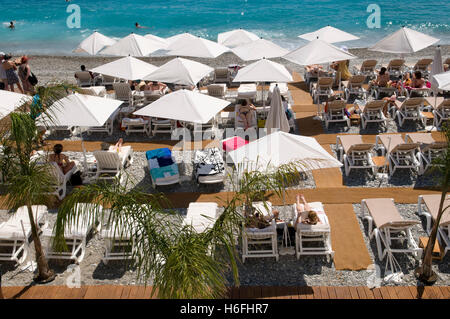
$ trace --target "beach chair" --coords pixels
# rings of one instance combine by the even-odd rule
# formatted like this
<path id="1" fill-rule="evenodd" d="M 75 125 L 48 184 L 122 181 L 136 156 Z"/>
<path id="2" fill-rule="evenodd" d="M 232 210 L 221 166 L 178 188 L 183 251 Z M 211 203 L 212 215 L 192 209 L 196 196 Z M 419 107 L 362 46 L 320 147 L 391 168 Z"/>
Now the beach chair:
<path id="1" fill-rule="evenodd" d="M 248 99 L 252 100 L 256 99 L 257 95 L 257 87 L 255 83 L 247 83 L 245 84 L 240 84 L 237 91 L 238 91 L 237 99 Z"/>
<path id="2" fill-rule="evenodd" d="M 313 225 L 301 223 L 297 225 L 295 236 L 295 246 L 296 256 L 298 260 L 303 255 L 325 255 L 330 256 L 332 260 L 334 257 L 334 252 L 331 243 L 331 231 L 330 224 L 323 206 L 321 202 L 313 202 L 308 204 L 314 212 L 315 211 L 319 217 L 320 223 Z M 292 217 L 294 221 L 297 217 L 297 213 L 296 206 L 295 203 L 292 207 Z M 311 245 L 311 243 L 315 243 L 315 245 Z"/>
<path id="3" fill-rule="evenodd" d="M 101 85 L 106 86 L 112 86 L 114 83 L 119 82 L 118 79 L 112 76 L 105 75 L 101 75 L 100 77 L 100 81 Z"/>
<path id="4" fill-rule="evenodd" d="M 431 89 L 426 87 L 421 87 L 423 88 L 416 88 L 404 89 L 404 92 L 406 92 L 406 96 L 407 98 L 416 97 L 426 97 L 430 96 L 432 91 Z"/>
<path id="5" fill-rule="evenodd" d="M 200 184 L 210 184 L 223 183 L 225 176 L 225 168 L 224 164 L 223 155 L 221 151 L 216 147 L 214 148 L 208 148 L 204 150 L 196 151 L 194 155 L 194 172 L 196 180 Z"/>
<path id="6" fill-rule="evenodd" d="M 70 179 L 73 174 L 77 171 L 77 167 L 76 165 L 69 171 L 64 175 L 60 167 L 54 162 L 51 162 L 44 164 L 48 170 L 49 174 L 54 178 L 54 190 L 51 194 L 57 195 L 60 201 L 61 200 L 66 196 L 67 188 L 67 183 Z"/>
<path id="7" fill-rule="evenodd" d="M 107 229 L 102 229 L 101 233 L 101 237 L 104 241 L 105 252 L 102 260 L 105 265 L 111 260 L 126 260 L 131 258 L 133 254 L 135 247 L 133 244 L 131 237 L 132 237 L 132 232 L 138 231 L 136 223 L 132 222 L 126 225 L 119 221 L 120 222 L 112 222 Z"/>
<path id="8" fill-rule="evenodd" d="M 347 116 L 345 112 L 346 108 L 346 101 L 340 100 L 336 100 L 334 101 L 328 102 L 328 108 L 327 110 L 324 114 L 324 119 L 327 130 L 329 126 L 329 123 L 344 122 L 346 123 L 347 127 L 350 127 L 350 120 Z"/>
<path id="9" fill-rule="evenodd" d="M 426 126 L 426 117 L 422 114 L 421 110 L 424 104 L 424 98 L 420 97 L 415 97 L 413 98 L 409 98 L 402 102 L 398 101 L 395 101 L 397 108 L 393 117 L 397 117 L 400 126 L 401 128 L 406 120 L 413 120 L 421 122 L 424 127 Z"/>
<path id="10" fill-rule="evenodd" d="M 394 59 L 390 61 L 387 67 L 387 70 L 391 76 L 395 76 L 397 77 L 401 75 L 404 67 L 405 67 L 405 60 L 401 59 Z"/>
<path id="11" fill-rule="evenodd" d="M 376 73 L 375 69 L 378 62 L 377 60 L 364 60 L 360 68 L 356 70 L 356 74 L 364 75 L 371 78 L 372 77 L 376 76 Z"/>
<path id="12" fill-rule="evenodd" d="M 418 173 L 419 172 L 420 164 L 418 160 L 415 155 L 416 151 L 420 144 L 414 143 L 408 143 L 403 139 L 401 134 L 385 134 L 383 135 L 376 135 L 376 141 L 375 148 L 381 151 L 383 156 L 387 156 L 388 160 L 389 174 L 391 177 L 397 169 L 402 168 L 408 168 Z"/>
<path id="13" fill-rule="evenodd" d="M 420 221 L 403 219 L 398 210 L 392 198 L 372 198 L 361 200 L 361 218 L 368 220 L 368 233 L 370 240 L 375 236 L 377 247 L 378 257 L 381 261 L 389 253 L 412 253 L 417 260 L 421 259 L 422 251 L 418 246 L 411 233 L 411 228 L 420 223 Z M 394 241 L 402 243 L 403 245 L 393 245 Z M 406 247 L 403 243 L 406 239 L 407 244 Z"/>
<path id="14" fill-rule="evenodd" d="M 94 180 L 110 180 L 120 176 L 120 182 L 122 182 L 123 176 L 123 170 L 126 166 L 131 165 L 132 161 L 133 149 L 132 151 L 131 146 L 124 146 L 121 148 L 121 152 L 111 151 L 94 151 L 93 154 L 96 160 L 97 164 L 97 170 L 95 175 Z"/>
<path id="15" fill-rule="evenodd" d="M 381 123 L 386 129 L 387 125 L 387 119 L 383 112 L 387 101 L 383 100 L 374 100 L 369 102 L 364 105 L 360 105 L 359 107 L 361 111 L 360 117 L 361 119 L 361 124 L 364 130 L 366 128 L 368 123 Z"/>
<path id="16" fill-rule="evenodd" d="M 312 85 L 312 92 L 311 92 L 313 99 L 314 103 L 319 103 L 321 97 L 326 97 L 327 101 L 333 94 L 333 90 L 332 89 L 334 81 L 335 80 L 331 77 L 319 77 L 317 82 Z"/>
<path id="17" fill-rule="evenodd" d="M 437 128 L 441 127 L 442 123 L 448 121 L 450 118 L 450 99 L 446 99 L 441 103 L 435 108 L 434 108 L 432 112 L 434 116 L 434 121 L 433 125 Z"/>
<path id="18" fill-rule="evenodd" d="M 120 109 L 117 109 L 108 119 L 103 126 L 93 127 L 89 127 L 89 129 L 87 131 L 88 135 L 90 135 L 95 132 L 107 133 L 110 137 L 113 133 L 114 125 L 114 123 L 120 111 Z"/>
<path id="19" fill-rule="evenodd" d="M 26 260 L 29 252 L 29 238 L 32 233 L 31 224 L 29 218 L 27 206 L 22 206 L 6 221 L 0 224 L 0 261 L 12 261 L 20 265 Z M 33 217 L 36 225 L 40 231 L 44 230 L 48 226 L 47 219 L 47 207 L 40 205 L 33 205 L 32 207 Z"/>
<path id="20" fill-rule="evenodd" d="M 153 117 L 151 119 L 151 133 L 152 135 L 159 134 L 171 134 L 176 128 L 176 121 L 168 119 L 164 119 Z"/>
<path id="21" fill-rule="evenodd" d="M 424 76 L 428 77 L 430 72 L 429 70 L 430 66 L 433 62 L 433 59 L 424 58 L 426 59 L 421 59 L 416 62 L 412 69 L 414 71 L 421 71 L 421 72 Z"/>
<path id="22" fill-rule="evenodd" d="M 156 186 L 170 185 L 182 182 L 181 181 L 177 163 L 171 152 L 169 148 L 161 148 L 145 152 L 148 163 L 149 170 L 153 188 L 156 188 Z"/>
<path id="23" fill-rule="evenodd" d="M 419 161 L 420 165 L 419 170 L 419 174 L 423 174 L 433 163 L 435 159 L 440 158 L 446 152 L 447 148 L 447 142 L 443 141 L 442 142 L 436 141 L 432 137 L 431 133 L 410 133 L 405 136 L 405 140 L 414 143 L 421 144 L 416 155 Z"/>
<path id="24" fill-rule="evenodd" d="M 244 120 L 239 116 L 240 114 L 239 110 L 241 105 L 240 104 L 236 104 L 235 106 L 235 110 L 234 114 L 235 114 L 234 118 L 235 122 L 235 129 L 241 128 L 245 128 Z M 257 126 L 257 112 L 254 110 L 250 110 L 251 115 L 252 114 L 251 118 L 251 122 L 249 128 L 253 127 L 256 128 Z"/>
<path id="25" fill-rule="evenodd" d="M 215 68 L 214 73 L 214 83 L 224 83 L 228 86 L 232 85 L 231 84 L 231 70 L 230 72 L 229 68 Z"/>
<path id="26" fill-rule="evenodd" d="M 183 220 L 183 225 L 187 225 L 191 226 L 197 233 L 201 233 L 211 228 L 214 224 L 218 216 L 218 204 L 214 202 L 191 202 L 188 207 L 186 216 Z"/>
<path id="27" fill-rule="evenodd" d="M 78 264 L 82 262 L 86 253 L 86 247 L 87 237 L 91 232 L 100 230 L 98 226 L 98 222 L 94 219 L 93 213 L 95 209 L 93 204 L 87 203 L 78 203 L 74 209 L 77 210 L 82 210 L 87 213 L 83 218 L 79 218 L 75 220 L 71 220 L 65 227 L 64 238 L 68 249 L 62 251 L 60 250 L 56 250 L 54 246 L 54 237 L 55 239 L 54 229 L 47 229 L 42 233 L 46 243 L 45 253 L 46 259 L 71 260 Z M 103 209 L 101 206 L 100 211 Z"/>
<path id="28" fill-rule="evenodd" d="M 361 96 L 364 99 L 368 98 L 367 97 L 367 92 L 365 88 L 363 86 L 367 77 L 364 75 L 354 75 L 347 81 L 343 81 L 344 89 L 347 102 L 348 101 L 351 95 Z"/>
<path id="29" fill-rule="evenodd" d="M 244 264 L 247 258 L 258 258 L 275 257 L 276 261 L 279 259 L 276 222 L 272 219 L 271 225 L 263 229 L 251 228 L 246 227 L 244 221 L 242 228 L 242 260 Z M 272 204 L 269 202 L 255 202 L 251 205 L 255 208 L 255 210 L 265 216 L 269 216 L 272 212 Z"/>
<path id="30" fill-rule="evenodd" d="M 150 136 L 151 132 L 151 128 L 150 121 L 152 120 L 145 120 L 142 118 L 123 118 L 122 121 L 122 128 L 125 128 L 125 131 L 126 135 L 137 132 L 138 133 L 144 133 L 148 136 Z"/>
<path id="31" fill-rule="evenodd" d="M 115 99 L 126 102 L 130 106 L 134 106 L 135 103 L 143 102 L 144 100 L 144 95 L 140 95 L 138 91 L 132 91 L 130 86 L 129 83 L 125 82 L 115 82 L 114 84 L 113 82 L 113 87 L 115 94 Z"/>
<path id="32" fill-rule="evenodd" d="M 226 97 L 225 96 L 227 89 L 226 84 L 211 84 L 207 86 L 207 91 L 209 96 L 220 98 L 222 99 Z"/>
<path id="33" fill-rule="evenodd" d="M 431 233 L 431 228 L 433 223 L 435 222 L 439 212 L 439 208 L 441 199 L 441 194 L 432 194 L 430 195 L 420 195 L 418 199 L 418 215 L 426 217 L 426 230 L 429 236 Z M 450 215 L 447 211 L 443 213 L 440 221 L 438 229 L 438 239 L 440 243 L 441 247 L 444 247 L 444 256 L 450 249 Z M 447 196 L 444 202 L 444 208 L 450 205 L 450 198 Z M 423 209 L 423 205 L 425 205 L 425 210 Z"/>
<path id="34" fill-rule="evenodd" d="M 164 94 L 159 91 L 153 91 L 145 90 L 147 91 L 143 91 L 144 97 L 144 103 L 147 104 L 151 103 L 157 100 L 163 96 Z"/>
<path id="35" fill-rule="evenodd" d="M 337 149 L 338 159 L 343 162 L 346 176 L 349 176 L 351 169 L 371 169 L 374 175 L 376 166 L 372 159 L 372 152 L 374 148 L 373 144 L 364 143 L 361 135 L 341 135 L 337 137 L 336 145 Z"/>
<path id="36" fill-rule="evenodd" d="M 77 84 L 80 87 L 88 87 L 93 85 L 94 84 L 90 72 L 86 71 L 79 71 L 75 73 Z"/>

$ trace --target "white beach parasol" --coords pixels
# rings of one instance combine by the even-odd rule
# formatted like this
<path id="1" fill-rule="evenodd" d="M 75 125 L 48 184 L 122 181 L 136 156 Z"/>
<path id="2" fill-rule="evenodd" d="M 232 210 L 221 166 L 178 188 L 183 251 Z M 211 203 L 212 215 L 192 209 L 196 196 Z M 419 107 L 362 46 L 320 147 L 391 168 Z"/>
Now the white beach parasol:
<path id="1" fill-rule="evenodd" d="M 338 61 L 349 60 L 357 57 L 333 45 L 320 39 L 315 39 L 303 46 L 287 54 L 283 58 L 294 63 L 301 65 L 323 64 Z"/>
<path id="2" fill-rule="evenodd" d="M 244 61 L 257 60 L 264 58 L 273 58 L 280 57 L 286 55 L 289 51 L 281 47 L 270 41 L 261 38 L 247 44 L 241 45 L 232 49 L 232 52 Z"/>
<path id="3" fill-rule="evenodd" d="M 96 31 L 94 31 L 91 35 L 82 41 L 79 45 L 73 52 L 80 53 L 87 53 L 91 55 L 95 55 L 100 51 L 106 47 L 110 46 L 116 43 L 116 40 L 110 38 L 105 36 L 102 34 Z"/>
<path id="4" fill-rule="evenodd" d="M 326 42 L 331 43 L 350 41 L 359 39 L 360 38 L 351 34 L 336 28 L 330 26 L 326 26 L 313 32 L 303 34 L 298 36 L 303 39 L 310 41 L 312 41 L 318 38 Z"/>
<path id="5" fill-rule="evenodd" d="M 166 55 L 177 56 L 183 56 L 205 58 L 215 58 L 219 56 L 224 53 L 229 51 L 229 48 L 215 42 L 199 37 L 188 35 L 181 37 L 170 43 L 167 47 L 168 53 L 167 51 Z"/>
<path id="6" fill-rule="evenodd" d="M 259 37 L 255 34 L 251 32 L 247 31 L 243 29 L 237 29 L 231 31 L 220 33 L 218 35 L 218 43 L 228 47 L 231 48 L 246 44 L 259 39 Z"/>
<path id="7" fill-rule="evenodd" d="M 202 79 L 209 74 L 214 71 L 214 69 L 204 64 L 186 59 L 180 58 L 175 58 L 161 66 L 157 69 L 148 75 L 143 78 L 143 80 L 160 81 L 160 82 L 177 84 L 194 86 Z"/>
<path id="8" fill-rule="evenodd" d="M 151 64 L 145 62 L 133 57 L 128 56 L 100 66 L 90 70 L 91 72 L 98 73 L 111 76 L 122 79 L 129 80 L 137 80 L 143 78 L 157 69 L 157 67 Z"/>
<path id="9" fill-rule="evenodd" d="M 188 90 L 182 89 L 169 94 L 167 94 L 150 104 L 133 113 L 134 115 L 146 116 L 183 121 L 202 124 L 208 123 L 215 115 L 228 105 L 230 104 L 230 102 L 203 94 Z"/>
<path id="10" fill-rule="evenodd" d="M 121 39 L 114 44 L 101 51 L 100 54 L 106 55 L 121 56 L 128 56 L 143 57 L 148 56 L 152 53 L 165 47 L 162 43 L 133 33 Z"/>
<path id="11" fill-rule="evenodd" d="M 438 85 L 438 89 L 446 91 L 450 91 L 450 71 L 447 72 L 435 75 L 433 77 L 437 83 Z"/>
<path id="12" fill-rule="evenodd" d="M 251 142 L 233 151 L 229 152 L 230 157 L 236 165 L 243 163 L 254 164 L 254 169 L 265 169 L 276 168 L 282 165 L 297 161 L 301 161 L 307 165 L 306 169 L 317 169 L 324 168 L 341 167 L 342 163 L 329 154 L 314 138 L 292 134 L 280 131 L 278 131 Z"/>
<path id="13" fill-rule="evenodd" d="M 163 49 L 167 47 L 169 43 L 166 39 L 156 36 L 152 34 L 145 34 L 144 37 L 153 41 L 161 43 Z"/>
<path id="14" fill-rule="evenodd" d="M 0 90 L 0 119 L 3 118 L 25 103 L 32 101 L 32 97 L 27 95 L 17 93 L 9 91 L 4 90 Z"/>
<path id="15" fill-rule="evenodd" d="M 400 54 L 407 54 L 416 52 L 434 44 L 440 40 L 420 32 L 410 29 L 406 27 L 402 27 L 401 29 L 390 35 L 384 38 L 371 47 L 370 46 L 369 50 L 389 53 Z"/>
<path id="16" fill-rule="evenodd" d="M 282 103 L 280 91 L 277 85 L 273 91 L 269 113 L 267 118 L 265 128 L 270 130 L 273 129 L 278 129 L 284 132 L 288 133 L 290 129 L 289 123 L 284 109 Z"/>

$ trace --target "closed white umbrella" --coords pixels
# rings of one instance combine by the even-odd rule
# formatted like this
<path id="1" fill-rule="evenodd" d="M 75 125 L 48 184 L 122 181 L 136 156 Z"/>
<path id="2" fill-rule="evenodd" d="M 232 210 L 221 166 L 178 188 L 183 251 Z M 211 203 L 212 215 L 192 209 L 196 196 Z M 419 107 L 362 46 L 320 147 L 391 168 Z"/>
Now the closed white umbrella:
<path id="1" fill-rule="evenodd" d="M 436 95 L 438 88 L 438 84 L 434 78 L 433 76 L 444 72 L 441 49 L 439 45 L 435 51 L 433 62 L 431 66 L 430 79 L 431 77 L 431 86 Z"/>
<path id="2" fill-rule="evenodd" d="M 203 94 L 188 90 L 182 89 L 166 95 L 152 103 L 133 113 L 136 115 L 162 118 L 202 124 L 208 123 L 215 115 L 228 105 L 230 104 L 230 102 Z"/>
<path id="3" fill-rule="evenodd" d="M 255 34 L 251 32 L 247 31 L 243 29 L 237 29 L 231 31 L 220 33 L 218 35 L 218 43 L 228 47 L 231 48 L 246 44 L 259 39 L 259 37 Z"/>
<path id="4" fill-rule="evenodd" d="M 324 41 L 319 38 L 314 40 L 299 48 L 287 54 L 283 58 L 294 63 L 301 65 L 324 64 L 336 61 L 340 61 L 354 59 L 357 57 L 329 43 Z"/>
<path id="5" fill-rule="evenodd" d="M 436 81 L 438 85 L 438 89 L 446 91 L 450 91 L 450 71 L 447 72 L 435 75 L 433 77 Z"/>
<path id="6" fill-rule="evenodd" d="M 202 79 L 209 74 L 214 71 L 214 69 L 204 64 L 186 59 L 180 58 L 175 58 L 161 66 L 147 76 L 142 79 L 145 80 L 158 81 L 160 82 L 177 84 L 195 86 Z"/>
<path id="7" fill-rule="evenodd" d="M 243 163 L 251 164 L 256 169 L 276 168 L 282 165 L 297 161 L 301 161 L 306 165 L 306 169 L 317 169 L 324 168 L 341 167 L 342 163 L 329 154 L 313 137 L 307 137 L 278 131 L 251 142 L 233 151 L 229 152 L 230 157 L 236 165 Z"/>
<path id="8" fill-rule="evenodd" d="M 95 55 L 100 51 L 106 47 L 110 46 L 116 43 L 116 40 L 113 39 L 105 36 L 102 34 L 96 31 L 94 31 L 91 35 L 82 41 L 79 45 L 74 51 L 74 52 L 79 53 L 87 53 L 91 55 Z"/>
<path id="9" fill-rule="evenodd" d="M 276 86 L 272 94 L 270 109 L 266 122 L 265 128 L 270 130 L 271 129 L 278 129 L 282 131 L 287 133 L 290 129 L 289 124 L 284 108 L 282 104 L 281 95 L 278 86 Z"/>
<path id="10" fill-rule="evenodd" d="M 185 35 L 170 43 L 167 47 L 168 53 L 167 51 L 166 55 L 179 56 L 183 56 L 205 58 L 215 58 L 219 56 L 224 53 L 229 51 L 229 48 L 215 42 L 199 37 Z"/>
<path id="11" fill-rule="evenodd" d="M 416 52 L 434 44 L 440 40 L 420 32 L 410 29 L 406 27 L 402 27 L 401 29 L 390 35 L 384 38 L 371 47 L 370 46 L 369 50 L 389 53 L 402 54 L 407 54 Z"/>
<path id="12" fill-rule="evenodd" d="M 160 42 L 155 41 L 133 33 L 121 39 L 114 44 L 101 51 L 100 53 L 105 55 L 122 56 L 128 56 L 143 57 L 148 56 L 152 53 L 156 51 L 164 48 L 164 45 Z"/>
<path id="13" fill-rule="evenodd" d="M 350 41 L 359 39 L 360 38 L 351 34 L 336 28 L 330 26 L 326 26 L 313 32 L 303 34 L 298 36 L 303 39 L 310 41 L 314 40 L 318 38 L 326 42 L 331 43 Z"/>
<path id="14" fill-rule="evenodd" d="M 232 52 L 244 61 L 257 60 L 264 58 L 273 58 L 280 57 L 286 55 L 289 51 L 281 47 L 270 41 L 261 38 L 257 40 L 251 42 L 247 44 L 241 45 L 232 49 Z"/>
<path id="15" fill-rule="evenodd" d="M 52 107 L 51 120 L 46 114 L 42 114 L 37 120 L 39 123 L 54 126 L 72 126 L 89 127 L 102 126 L 112 114 L 123 102 L 118 100 L 75 93 L 61 99 L 56 102 Z"/>
<path id="16" fill-rule="evenodd" d="M 280 64 L 263 58 L 262 59 L 247 66 L 239 70 L 233 82 L 292 82 L 293 79 L 290 73 L 284 66 Z M 264 86 L 263 89 L 263 105 L 265 105 L 264 92 Z"/>
<path id="17" fill-rule="evenodd" d="M 133 57 L 128 56 L 100 66 L 90 70 L 91 72 L 98 73 L 115 77 L 127 80 L 137 80 L 143 78 L 157 69 L 157 67 L 151 64 L 145 62 Z"/>
<path id="18" fill-rule="evenodd" d="M 17 108 L 21 106 L 25 103 L 32 101 L 32 97 L 27 95 L 17 93 L 9 91 L 4 90 L 0 90 L 0 119 L 3 118 L 13 111 Z"/>

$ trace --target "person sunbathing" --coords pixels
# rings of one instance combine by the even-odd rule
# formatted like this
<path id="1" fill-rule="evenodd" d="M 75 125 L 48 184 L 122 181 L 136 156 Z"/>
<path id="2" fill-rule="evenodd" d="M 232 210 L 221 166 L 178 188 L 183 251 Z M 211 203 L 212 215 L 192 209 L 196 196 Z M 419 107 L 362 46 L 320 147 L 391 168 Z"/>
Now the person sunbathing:
<path id="1" fill-rule="evenodd" d="M 50 154 L 49 157 L 49 161 L 51 162 L 55 162 L 61 169 L 64 175 L 68 172 L 76 165 L 74 161 L 70 161 L 69 157 L 63 154 L 62 155 L 63 146 L 60 144 L 55 144 L 53 150 L 54 150 L 54 154 Z"/>
<path id="2" fill-rule="evenodd" d="M 382 67 L 380 70 L 376 80 L 372 81 L 369 85 L 369 91 L 373 86 L 384 87 L 388 87 L 388 86 L 391 82 L 389 73 L 385 67 Z"/>
<path id="3" fill-rule="evenodd" d="M 259 212 L 257 211 L 255 212 L 251 215 L 247 217 L 246 226 L 248 228 L 253 228 L 262 229 L 266 228 L 270 226 L 273 219 L 277 219 L 279 215 L 279 211 L 274 209 L 271 216 L 265 216 Z"/>
<path id="4" fill-rule="evenodd" d="M 167 85 L 163 83 L 159 82 L 150 82 L 145 86 L 144 90 L 147 91 L 158 92 L 162 94 L 164 93 L 164 91 L 167 87 Z"/>
<path id="5" fill-rule="evenodd" d="M 250 126 L 251 121 L 253 116 L 251 111 L 254 110 L 256 110 L 256 107 L 252 104 L 246 100 L 244 100 L 240 106 L 238 110 L 239 114 L 239 117 L 243 120 L 245 128 L 246 129 L 248 129 Z"/>
<path id="6" fill-rule="evenodd" d="M 113 146 L 112 147 L 109 143 L 103 142 L 101 144 L 101 150 L 104 151 L 113 151 L 121 153 L 120 152 L 123 145 L 123 138 L 120 138 L 117 143 Z"/>
<path id="7" fill-rule="evenodd" d="M 425 85 L 425 81 L 422 77 L 422 73 L 420 71 L 416 71 L 415 73 L 414 71 L 413 78 L 411 83 L 411 87 L 414 88 L 423 88 Z"/>
<path id="8" fill-rule="evenodd" d="M 294 225 L 295 229 L 299 223 L 308 224 L 312 225 L 321 224 L 321 222 L 318 216 L 317 212 L 313 211 L 307 202 L 303 194 L 301 194 L 296 196 L 296 206 L 297 216 Z M 300 201 L 301 199 L 302 203 Z"/>

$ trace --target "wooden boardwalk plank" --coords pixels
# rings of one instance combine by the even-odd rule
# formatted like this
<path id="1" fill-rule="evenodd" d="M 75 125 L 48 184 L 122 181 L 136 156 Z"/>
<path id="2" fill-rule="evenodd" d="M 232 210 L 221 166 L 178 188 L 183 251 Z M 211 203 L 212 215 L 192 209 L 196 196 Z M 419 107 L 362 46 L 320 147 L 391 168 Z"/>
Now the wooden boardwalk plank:
<path id="1" fill-rule="evenodd" d="M 322 298 L 322 294 L 320 288 L 320 287 L 312 287 L 313 291 L 313 295 L 314 299 L 324 299 Z"/>
<path id="2" fill-rule="evenodd" d="M 360 299 L 359 296 L 357 289 L 357 287 L 348 287 L 350 292 L 350 296 L 351 298 L 349 299 Z"/>
<path id="3" fill-rule="evenodd" d="M 365 287 L 359 286 L 356 287 L 356 288 L 358 295 L 359 299 L 368 299 L 367 295 L 366 294 Z"/>
<path id="4" fill-rule="evenodd" d="M 326 287 L 321 287 L 323 286 L 319 287 L 322 299 L 329 299 L 329 298 L 328 289 L 327 291 Z"/>
<path id="5" fill-rule="evenodd" d="M 374 296 L 374 299 L 383 299 L 383 297 L 381 293 L 381 288 L 375 288 L 371 290 Z"/>
<path id="6" fill-rule="evenodd" d="M 338 298 L 335 290 L 334 287 L 330 286 L 331 287 L 327 287 L 328 295 L 329 295 L 329 299 L 336 299 Z"/>

